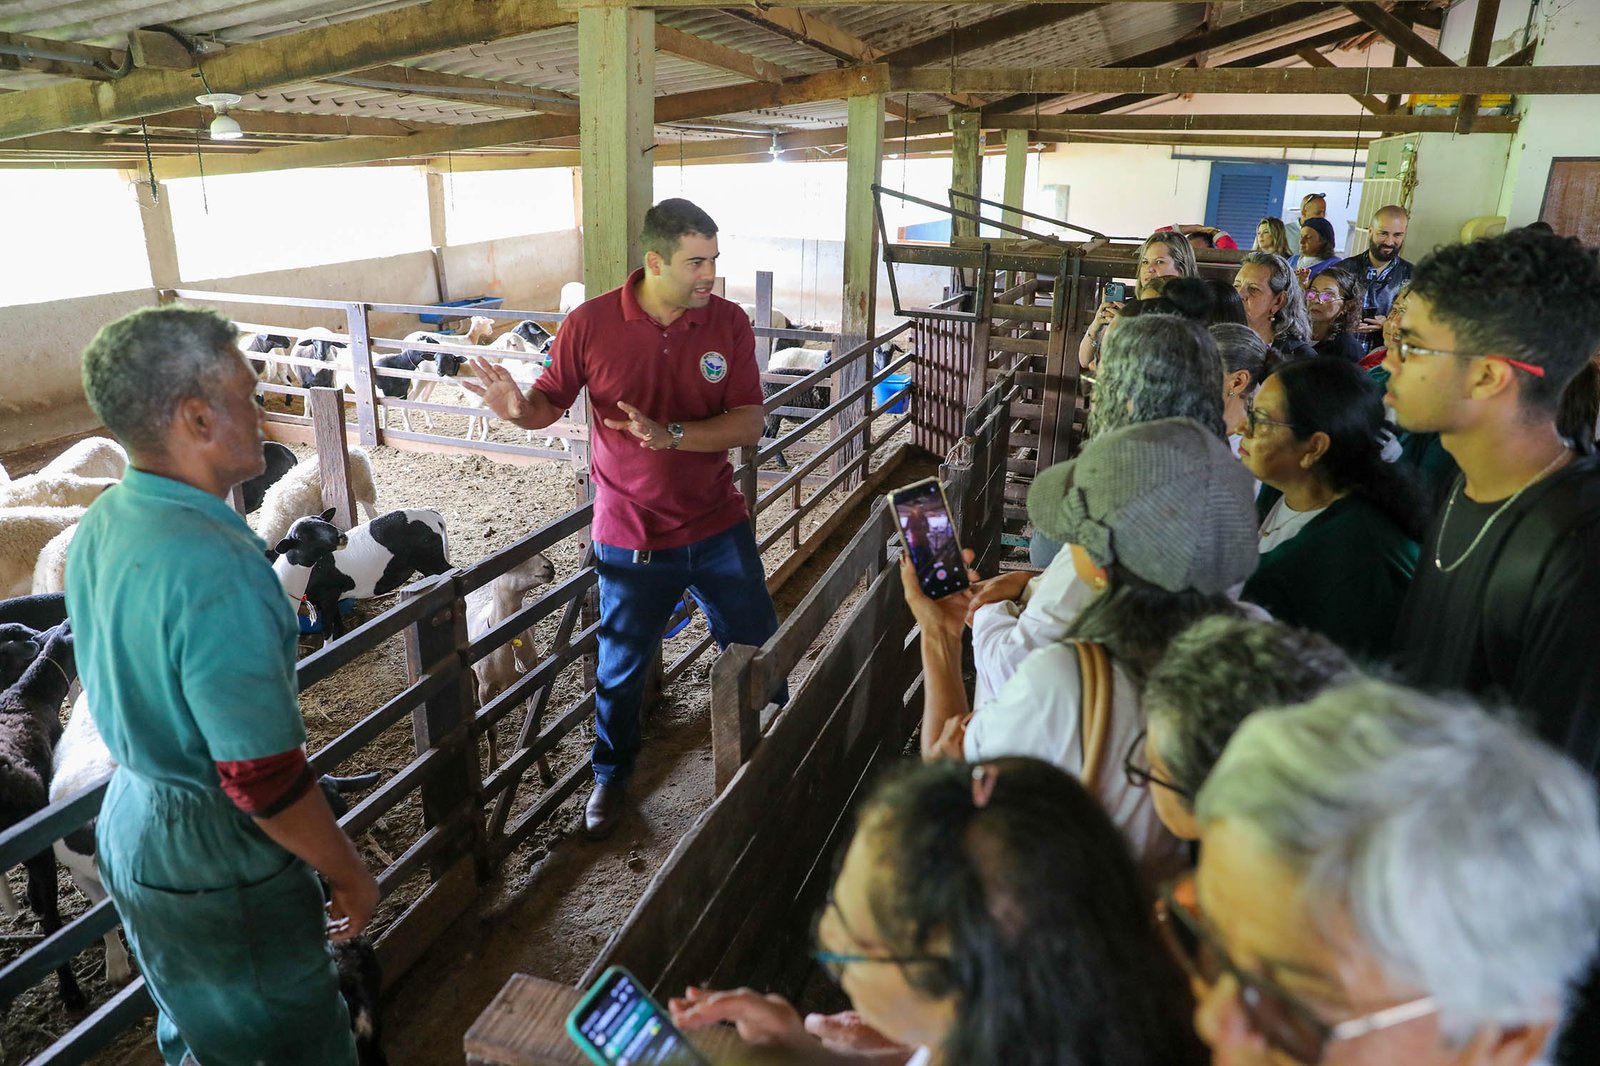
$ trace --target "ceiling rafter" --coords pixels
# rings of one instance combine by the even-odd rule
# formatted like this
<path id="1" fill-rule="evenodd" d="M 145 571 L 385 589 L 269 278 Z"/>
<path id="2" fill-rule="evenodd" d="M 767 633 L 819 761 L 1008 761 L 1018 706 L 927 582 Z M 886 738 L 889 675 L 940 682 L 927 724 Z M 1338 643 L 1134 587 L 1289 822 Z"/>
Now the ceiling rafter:
<path id="1" fill-rule="evenodd" d="M 878 59 L 893 66 L 913 67 L 948 60 L 959 54 L 996 44 L 1023 34 L 1052 26 L 1109 6 L 1105 3 L 1095 3 L 1072 6 L 1035 4 L 955 29 L 937 33 L 932 37 L 881 55 Z"/>
<path id="2" fill-rule="evenodd" d="M 1381 34 L 1395 46 L 1424 66 L 1443 67 L 1455 67 L 1455 63 L 1435 46 L 1423 38 L 1405 21 L 1376 3 L 1368 2 L 1347 2 L 1344 6 L 1369 26 Z"/>

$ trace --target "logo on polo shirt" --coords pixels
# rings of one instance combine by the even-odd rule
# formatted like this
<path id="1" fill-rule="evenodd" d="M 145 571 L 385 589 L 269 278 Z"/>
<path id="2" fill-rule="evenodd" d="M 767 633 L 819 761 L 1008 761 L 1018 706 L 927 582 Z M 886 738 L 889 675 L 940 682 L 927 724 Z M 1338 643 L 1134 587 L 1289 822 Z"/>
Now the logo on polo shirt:
<path id="1" fill-rule="evenodd" d="M 712 351 L 704 354 L 700 360 L 700 371 L 707 382 L 716 383 L 722 380 L 727 372 L 727 359 L 720 352 Z"/>

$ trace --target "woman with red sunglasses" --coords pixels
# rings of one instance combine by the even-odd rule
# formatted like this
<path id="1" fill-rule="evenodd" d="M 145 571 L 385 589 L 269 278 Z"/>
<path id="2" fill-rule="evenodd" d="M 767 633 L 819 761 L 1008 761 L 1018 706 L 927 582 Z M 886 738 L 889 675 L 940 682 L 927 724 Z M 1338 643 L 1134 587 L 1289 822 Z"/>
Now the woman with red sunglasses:
<path id="1" fill-rule="evenodd" d="M 1218 1065 L 1521 1066 L 1539 1060 L 1600 934 L 1600 821 L 1593 782 L 1578 767 L 1513 724 L 1463 699 L 1438 699 L 1387 684 L 1367 680 L 1331 690 L 1307 705 L 1249 716 L 1200 791 L 1196 807 L 1204 843 L 1196 878 L 1164 889 L 1158 922 L 1200 991 L 1196 1026 Z"/>

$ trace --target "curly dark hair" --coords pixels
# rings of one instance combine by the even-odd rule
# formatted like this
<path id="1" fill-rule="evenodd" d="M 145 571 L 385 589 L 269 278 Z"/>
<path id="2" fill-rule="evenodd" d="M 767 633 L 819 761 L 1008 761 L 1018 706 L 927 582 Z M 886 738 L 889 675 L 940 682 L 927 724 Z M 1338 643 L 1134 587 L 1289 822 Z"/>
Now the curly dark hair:
<path id="1" fill-rule="evenodd" d="M 1142 681 L 1160 660 L 1173 638 L 1198 620 L 1214 615 L 1236 615 L 1241 608 L 1229 595 L 1204 593 L 1190 588 L 1172 592 L 1144 580 L 1116 562 L 1106 568 L 1108 586 L 1084 607 L 1068 628 L 1066 640 L 1103 643 L 1111 657 L 1136 680 Z"/>
<path id="2" fill-rule="evenodd" d="M 994 777 L 989 799 L 981 809 L 973 801 L 972 766 L 944 761 L 911 768 L 880 787 L 864 807 L 860 831 L 873 833 L 882 850 L 882 875 L 870 896 L 873 913 L 895 955 L 948 955 L 948 964 L 907 963 L 904 974 L 913 988 L 930 997 L 955 996 L 957 1017 L 941 1052 L 946 1063 L 1022 1066 L 1186 1066 L 1207 1060 L 1193 1033 L 1187 986 L 1153 927 L 1151 896 L 1123 838 L 1101 805 L 1068 773 L 1050 764 L 1029 758 L 1006 758 L 982 764 Z"/>
<path id="3" fill-rule="evenodd" d="M 670 198 L 654 204 L 645 215 L 641 233 L 641 246 L 644 251 L 653 251 L 669 262 L 675 254 L 683 237 L 692 234 L 708 238 L 717 236 L 718 227 L 708 214 L 696 204 L 684 198 Z"/>
<path id="4" fill-rule="evenodd" d="M 1172 780 L 1189 797 L 1197 795 L 1227 743 L 1244 718 L 1255 710 L 1288 706 L 1309 700 L 1326 688 L 1358 674 L 1356 666 L 1340 648 L 1321 635 L 1273 621 L 1230 616 L 1204 618 L 1178 635 L 1148 678 L 1144 691 L 1144 707 L 1149 721 L 1159 727 L 1151 733 Z"/>
<path id="5" fill-rule="evenodd" d="M 1385 419 L 1382 388 L 1355 364 L 1335 359 L 1308 359 L 1286 363 L 1270 375 L 1282 388 L 1290 431 L 1302 442 L 1318 432 L 1326 433 L 1330 444 L 1315 468 L 1333 490 L 1357 492 L 1384 513 L 1413 540 L 1421 540 L 1431 516 L 1425 495 L 1410 466 L 1383 461 L 1381 435 Z"/>
<path id="6" fill-rule="evenodd" d="M 1199 278 L 1171 278 L 1158 298 L 1150 302 L 1156 306 L 1146 309 L 1146 314 L 1151 311 L 1181 315 L 1206 327 L 1223 322 L 1246 324 L 1247 318 L 1241 299 L 1232 285 L 1217 279 Z"/>
<path id="7" fill-rule="evenodd" d="M 1416 265 L 1411 291 L 1428 300 L 1432 315 L 1455 332 L 1460 351 L 1501 354 L 1544 368 L 1545 376 L 1516 373 L 1521 403 L 1537 411 L 1554 415 L 1563 392 L 1600 345 L 1600 256 L 1576 239 L 1523 228 L 1466 243 L 1442 246 Z"/>
<path id="8" fill-rule="evenodd" d="M 1335 267 L 1322 272 L 1312 279 L 1313 284 L 1319 278 L 1327 278 L 1335 283 L 1343 299 L 1343 314 L 1334 324 L 1329 337 L 1353 331 L 1360 325 L 1366 288 L 1364 280 L 1351 270 Z"/>

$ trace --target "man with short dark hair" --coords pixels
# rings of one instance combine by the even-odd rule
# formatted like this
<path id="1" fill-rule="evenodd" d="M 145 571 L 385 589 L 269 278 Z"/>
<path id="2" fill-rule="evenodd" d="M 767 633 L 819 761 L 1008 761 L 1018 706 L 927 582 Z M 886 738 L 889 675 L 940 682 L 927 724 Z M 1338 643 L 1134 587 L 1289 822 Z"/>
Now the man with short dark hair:
<path id="1" fill-rule="evenodd" d="M 1335 266 L 1349 270 L 1365 284 L 1361 322 L 1354 330 L 1366 354 L 1381 346 L 1383 324 L 1397 293 L 1409 283 L 1414 271 L 1413 264 L 1401 257 L 1409 220 L 1409 214 L 1401 206 L 1389 205 L 1377 210 L 1369 227 L 1369 246 L 1366 252 L 1343 259 Z"/>
<path id="2" fill-rule="evenodd" d="M 717 643 L 763 644 L 778 626 L 744 499 L 733 484 L 727 450 L 761 440 L 764 403 L 750 322 L 739 306 L 711 294 L 719 249 L 715 221 L 688 200 L 669 198 L 647 212 L 641 236 L 645 264 L 623 286 L 583 303 L 565 319 L 552 351 L 552 364 L 525 395 L 504 368 L 473 360 L 481 386 L 469 385 L 499 417 L 531 430 L 555 423 L 586 385 L 594 414 L 591 439 L 595 502 L 593 529 L 601 604 L 596 691 L 596 738 L 591 757 L 597 784 L 586 806 L 586 829 L 593 838 L 608 835 L 623 811 L 623 790 L 641 746 L 639 715 L 646 675 L 670 617 L 687 588 L 702 609 Z"/>
<path id="3" fill-rule="evenodd" d="M 357 1062 L 353 1037 L 326 942 L 360 934 L 379 900 L 378 886 L 333 815 L 307 764 L 296 682 L 298 632 L 292 606 L 266 560 L 262 542 L 224 501 L 231 487 L 263 471 L 261 410 L 254 401 L 256 380 L 237 347 L 235 326 L 214 312 L 173 305 L 136 311 L 101 329 L 83 355 L 82 378 L 89 405 L 130 453 L 130 468 L 87 510 L 73 542 L 65 592 L 88 709 L 117 766 L 98 817 L 96 860 L 159 1011 L 156 1037 L 167 1066 Z M 326 913 L 318 872 L 328 881 L 331 902 Z"/>

